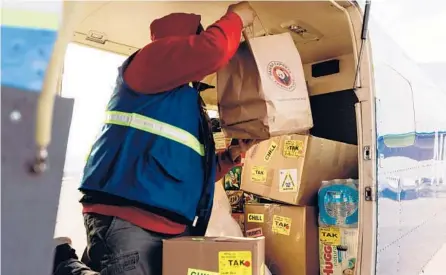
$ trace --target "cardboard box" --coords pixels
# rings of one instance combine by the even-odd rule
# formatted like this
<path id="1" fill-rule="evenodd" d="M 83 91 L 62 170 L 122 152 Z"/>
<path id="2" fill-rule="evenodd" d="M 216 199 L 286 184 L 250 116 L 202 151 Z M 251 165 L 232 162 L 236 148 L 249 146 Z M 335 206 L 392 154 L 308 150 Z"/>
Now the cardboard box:
<path id="1" fill-rule="evenodd" d="M 273 275 L 314 275 L 319 273 L 318 242 L 317 209 L 315 207 L 303 206 L 289 206 L 274 204 L 250 204 L 245 206 L 245 235 L 253 237 L 263 235 L 265 238 L 265 248 L 266 264 Z"/>
<path id="2" fill-rule="evenodd" d="M 357 146 L 316 137 L 309 135 L 288 135 L 270 139 L 262 142 L 250 149 L 247 153 L 242 174 L 242 182 L 241 189 L 267 198 L 295 205 L 316 205 L 318 191 L 322 181 L 340 178 L 357 178 L 358 164 L 358 150 Z"/>
<path id="3" fill-rule="evenodd" d="M 186 275 L 239 275 L 263 275 L 265 270 L 264 265 L 264 245 L 265 241 L 264 238 L 246 238 L 224 237 L 181 237 L 163 241 L 163 275 L 178 275 L 182 274 Z"/>
<path id="4" fill-rule="evenodd" d="M 354 275 L 355 271 L 358 247 L 358 228 L 323 227 L 319 227 L 319 243 L 320 265 L 320 275 Z"/>

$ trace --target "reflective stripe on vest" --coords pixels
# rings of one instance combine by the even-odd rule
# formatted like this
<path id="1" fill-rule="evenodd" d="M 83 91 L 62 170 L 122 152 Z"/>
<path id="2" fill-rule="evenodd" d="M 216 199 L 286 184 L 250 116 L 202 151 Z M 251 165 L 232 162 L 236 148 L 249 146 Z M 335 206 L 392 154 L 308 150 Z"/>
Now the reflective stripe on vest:
<path id="1" fill-rule="evenodd" d="M 106 116 L 105 123 L 118 125 L 130 127 L 154 134 L 160 136 L 164 137 L 184 145 L 196 151 L 199 155 L 204 156 L 204 147 L 198 140 L 198 139 L 188 132 L 182 129 L 148 117 L 134 113 L 128 113 L 116 111 L 107 111 Z"/>

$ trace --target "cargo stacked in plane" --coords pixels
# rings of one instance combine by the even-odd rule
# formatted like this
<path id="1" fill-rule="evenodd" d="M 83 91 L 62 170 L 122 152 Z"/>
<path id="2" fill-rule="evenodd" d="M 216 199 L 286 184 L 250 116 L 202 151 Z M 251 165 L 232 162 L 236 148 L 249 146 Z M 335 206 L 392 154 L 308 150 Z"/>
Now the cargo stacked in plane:
<path id="1" fill-rule="evenodd" d="M 265 248 L 266 264 L 273 274 L 282 275 L 297 274 L 312 275 L 320 273 L 319 253 L 318 236 L 318 213 L 317 209 L 318 195 L 322 181 L 340 178 L 357 177 L 357 146 L 317 137 L 307 134 L 294 134 L 275 137 L 260 143 L 247 152 L 242 174 L 241 190 L 278 202 L 265 204 L 257 203 L 249 203 L 245 205 L 245 237 L 265 237 Z M 349 232 L 345 232 L 346 238 L 352 239 Z M 338 258 L 346 255 L 341 253 Z"/>

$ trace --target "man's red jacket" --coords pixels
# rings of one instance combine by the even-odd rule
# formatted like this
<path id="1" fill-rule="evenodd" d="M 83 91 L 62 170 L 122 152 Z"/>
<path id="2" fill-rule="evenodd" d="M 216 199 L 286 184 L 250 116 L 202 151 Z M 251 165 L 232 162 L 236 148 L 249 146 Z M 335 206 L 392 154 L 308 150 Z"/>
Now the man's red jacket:
<path id="1" fill-rule="evenodd" d="M 153 21 L 150 27 L 152 42 L 138 52 L 124 73 L 124 79 L 133 91 L 146 94 L 161 93 L 193 81 L 200 81 L 206 76 L 215 72 L 228 63 L 237 50 L 241 39 L 242 21 L 237 14 L 230 12 L 198 35 L 196 34 L 200 24 L 201 16 L 193 14 L 175 13 Z M 96 204 L 91 205 L 83 204 L 83 213 L 94 213 L 117 217 L 132 223 L 147 230 L 168 234 L 179 234 L 184 232 L 186 226 L 172 221 L 144 210 L 131 207 Z M 221 163 L 221 169 L 217 170 L 216 180 L 220 179 L 233 167 L 226 163 Z"/>

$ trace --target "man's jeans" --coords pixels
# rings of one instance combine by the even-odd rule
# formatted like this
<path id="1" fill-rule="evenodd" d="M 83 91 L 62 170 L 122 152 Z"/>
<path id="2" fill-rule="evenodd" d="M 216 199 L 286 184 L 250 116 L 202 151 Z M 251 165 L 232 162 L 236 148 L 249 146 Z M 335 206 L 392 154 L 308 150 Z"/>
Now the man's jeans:
<path id="1" fill-rule="evenodd" d="M 125 275 L 162 275 L 162 240 L 178 236 L 168 235 L 147 231 L 119 218 L 100 215 L 98 214 L 84 214 L 84 220 L 87 233 L 87 239 L 88 245 L 83 257 L 82 261 L 73 259 L 60 263 L 55 271 L 54 275 L 116 275 L 120 274 Z"/>

